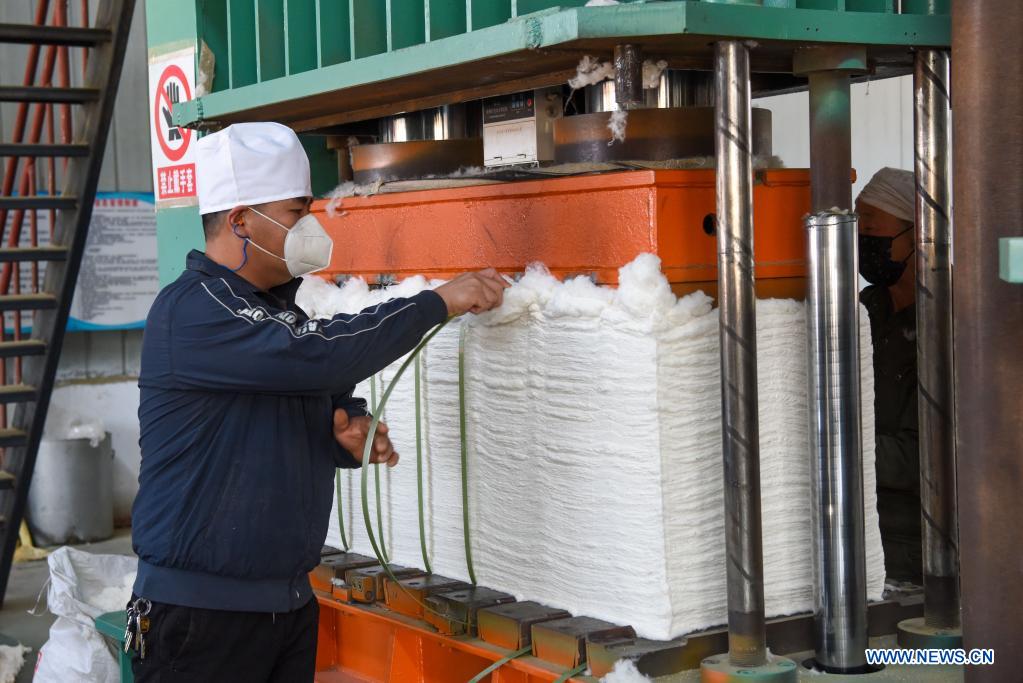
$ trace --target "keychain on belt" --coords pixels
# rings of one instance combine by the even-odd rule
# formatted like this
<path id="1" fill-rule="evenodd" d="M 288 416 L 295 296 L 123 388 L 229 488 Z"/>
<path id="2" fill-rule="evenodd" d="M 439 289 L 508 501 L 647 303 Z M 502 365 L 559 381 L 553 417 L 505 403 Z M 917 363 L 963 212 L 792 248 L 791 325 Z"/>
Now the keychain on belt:
<path id="1" fill-rule="evenodd" d="M 148 616 L 152 606 L 151 602 L 144 598 L 138 598 L 127 608 L 127 623 L 124 638 L 124 651 L 126 655 L 134 645 L 135 651 L 139 653 L 140 660 L 144 659 L 146 654 L 145 634 L 150 630 L 150 620 Z"/>

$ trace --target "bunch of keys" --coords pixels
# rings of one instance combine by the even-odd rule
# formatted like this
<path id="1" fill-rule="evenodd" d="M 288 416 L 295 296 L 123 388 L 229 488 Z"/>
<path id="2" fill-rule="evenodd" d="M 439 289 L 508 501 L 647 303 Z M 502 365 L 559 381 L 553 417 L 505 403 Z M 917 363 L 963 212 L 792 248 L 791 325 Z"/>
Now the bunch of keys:
<path id="1" fill-rule="evenodd" d="M 132 647 L 139 653 L 140 659 L 144 659 L 146 654 L 145 635 L 150 629 L 150 620 L 148 616 L 152 606 L 149 600 L 142 598 L 138 598 L 127 608 L 127 623 L 124 638 L 124 653 L 128 653 Z"/>

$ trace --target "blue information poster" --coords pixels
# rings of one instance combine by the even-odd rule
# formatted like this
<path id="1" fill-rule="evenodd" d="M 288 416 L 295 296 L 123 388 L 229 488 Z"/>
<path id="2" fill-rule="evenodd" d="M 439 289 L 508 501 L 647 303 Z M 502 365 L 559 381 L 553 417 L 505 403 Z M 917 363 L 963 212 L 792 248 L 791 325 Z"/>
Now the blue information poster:
<path id="1" fill-rule="evenodd" d="M 87 243 L 71 309 L 68 330 L 104 330 L 141 328 L 158 289 L 156 222 L 153 194 L 144 193 L 116 192 L 97 194 L 91 220 Z"/>

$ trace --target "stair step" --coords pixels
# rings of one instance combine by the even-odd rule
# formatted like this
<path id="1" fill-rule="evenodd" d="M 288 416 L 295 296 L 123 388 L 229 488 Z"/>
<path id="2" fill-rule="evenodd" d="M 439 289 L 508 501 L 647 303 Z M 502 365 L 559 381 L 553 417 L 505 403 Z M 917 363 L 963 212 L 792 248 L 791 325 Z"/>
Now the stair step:
<path id="1" fill-rule="evenodd" d="M 92 47 L 110 40 L 111 34 L 109 30 L 93 28 L 48 26 L 43 26 L 30 24 L 0 23 L 0 42 L 26 44 L 46 44 L 83 47 Z"/>
<path id="2" fill-rule="evenodd" d="M 26 445 L 28 436 L 23 430 L 10 428 L 0 429 L 0 447 L 20 447 Z"/>
<path id="3" fill-rule="evenodd" d="M 8 472 L 4 471 L 0 471 L 0 490 L 9 490 L 14 488 L 15 480 L 14 475 Z"/>
<path id="4" fill-rule="evenodd" d="M 18 210 L 45 209 L 52 209 L 63 210 L 74 209 L 77 204 L 77 198 L 68 196 L 30 196 L 24 197 L 0 196 L 0 209 Z"/>
<path id="5" fill-rule="evenodd" d="M 85 144 L 10 143 L 0 143 L 0 156 L 7 157 L 86 157 L 89 152 L 89 145 Z"/>
<path id="6" fill-rule="evenodd" d="M 95 101 L 99 99 L 100 90 L 93 88 L 52 87 L 40 86 L 0 86 L 0 101 L 7 102 L 30 102 L 75 104 Z"/>
<path id="7" fill-rule="evenodd" d="M 66 260 L 68 250 L 64 247 L 45 245 L 40 246 L 12 247 L 0 247 L 0 263 L 7 262 L 60 261 Z"/>
<path id="8" fill-rule="evenodd" d="M 29 356 L 43 355 L 47 349 L 47 345 L 44 341 L 37 339 L 27 339 L 29 340 L 5 341 L 0 343 L 0 358 L 20 357 Z"/>
<path id="9" fill-rule="evenodd" d="M 37 389 L 33 386 L 22 384 L 14 384 L 10 385 L 0 385 L 0 403 L 17 403 L 28 402 L 36 400 L 38 393 Z"/>
<path id="10" fill-rule="evenodd" d="M 53 294 L 15 294 L 11 295 L 0 295 L 0 312 L 10 311 L 48 310 L 56 307 L 57 299 Z"/>

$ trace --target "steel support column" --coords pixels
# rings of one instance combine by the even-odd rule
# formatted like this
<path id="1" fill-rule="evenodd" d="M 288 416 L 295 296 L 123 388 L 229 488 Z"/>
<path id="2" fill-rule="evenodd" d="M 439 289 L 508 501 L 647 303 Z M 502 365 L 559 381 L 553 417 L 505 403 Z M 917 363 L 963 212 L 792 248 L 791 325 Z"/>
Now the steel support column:
<path id="1" fill-rule="evenodd" d="M 817 46 L 799 49 L 793 55 L 793 70 L 794 74 L 807 76 L 809 83 L 809 111 L 811 178 L 811 211 L 816 212 L 834 209 L 852 210 L 851 181 L 851 111 L 850 107 L 851 75 L 867 71 L 866 50 L 860 46 Z"/>
<path id="2" fill-rule="evenodd" d="M 950 79 L 948 52 L 922 49 L 916 56 L 914 79 L 915 120 L 915 164 L 917 191 L 916 291 L 919 440 L 923 542 L 923 571 L 925 590 L 925 626 L 938 629 L 959 629 L 958 537 L 955 490 L 955 447 L 953 390 L 952 325 L 951 123 L 949 91 Z"/>
<path id="3" fill-rule="evenodd" d="M 615 70 L 614 81 L 616 101 L 619 109 L 626 111 L 642 106 L 644 101 L 643 82 L 643 56 L 639 46 L 631 44 L 621 44 L 614 47 L 614 64 Z"/>
<path id="4" fill-rule="evenodd" d="M 850 75 L 866 69 L 866 51 L 856 46 L 806 47 L 794 54 L 794 71 L 809 77 L 809 107 L 812 214 L 807 217 L 808 259 L 807 329 L 808 347 L 808 382 L 813 498 L 815 577 L 815 656 L 818 666 L 832 672 L 853 672 L 866 670 L 867 622 L 859 373 L 859 319 L 856 217 L 841 213 L 852 209 Z"/>
<path id="5" fill-rule="evenodd" d="M 854 214 L 823 212 L 807 216 L 808 274 L 806 309 L 808 364 L 808 392 L 815 583 L 815 660 L 823 670 L 840 673 L 865 671 L 868 640 L 861 435 L 857 242 L 857 220 Z"/>
<path id="6" fill-rule="evenodd" d="M 717 42 L 715 59 L 717 188 L 717 224 L 724 479 L 729 643 L 730 660 L 734 665 L 754 666 L 766 662 L 761 512 L 753 236 L 750 73 L 748 45 L 738 41 Z"/>
<path id="7" fill-rule="evenodd" d="M 955 276 L 953 285 L 956 443 L 963 637 L 965 648 L 994 648 L 994 665 L 965 667 L 967 683 L 1019 680 L 1023 668 L 1023 608 L 1023 454 L 1023 344 L 1023 286 L 999 279 L 999 239 L 1023 236 L 1023 120 L 1023 78 L 1019 77 L 1023 56 L 1023 4 L 1016 0 L 957 0 L 952 7 L 952 77 L 955 205 L 954 222 L 959 228 L 954 245 Z"/>
<path id="8" fill-rule="evenodd" d="M 848 210 L 852 208 L 851 157 L 851 142 L 850 75 L 843 71 L 818 71 L 809 74 L 811 187 L 811 211 L 825 211 L 834 208 Z"/>

